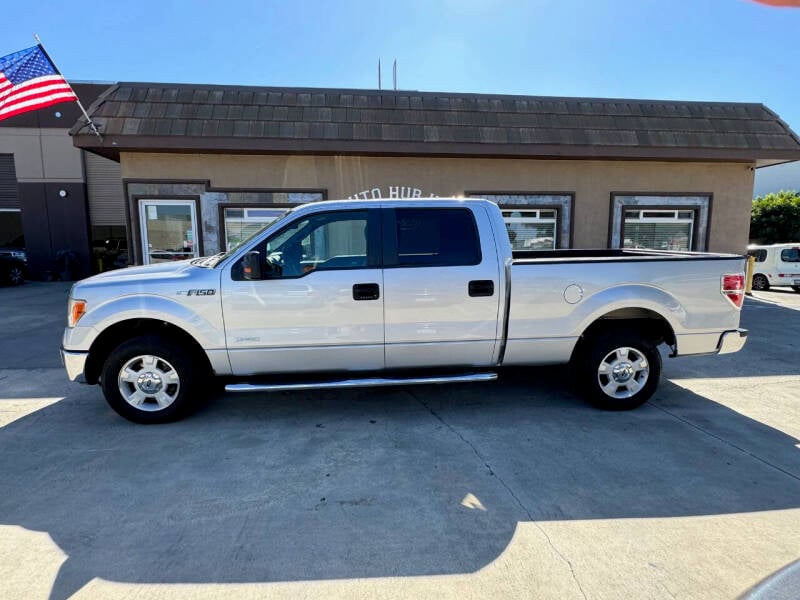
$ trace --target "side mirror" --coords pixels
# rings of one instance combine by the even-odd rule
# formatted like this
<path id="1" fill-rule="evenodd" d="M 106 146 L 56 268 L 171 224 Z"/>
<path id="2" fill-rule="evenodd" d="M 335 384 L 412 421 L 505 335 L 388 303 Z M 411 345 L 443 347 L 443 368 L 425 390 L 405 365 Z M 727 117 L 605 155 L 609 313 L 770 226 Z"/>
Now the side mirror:
<path id="1" fill-rule="evenodd" d="M 262 280 L 262 266 L 261 253 L 258 251 L 249 251 L 243 258 L 243 269 L 242 273 L 245 280 Z"/>

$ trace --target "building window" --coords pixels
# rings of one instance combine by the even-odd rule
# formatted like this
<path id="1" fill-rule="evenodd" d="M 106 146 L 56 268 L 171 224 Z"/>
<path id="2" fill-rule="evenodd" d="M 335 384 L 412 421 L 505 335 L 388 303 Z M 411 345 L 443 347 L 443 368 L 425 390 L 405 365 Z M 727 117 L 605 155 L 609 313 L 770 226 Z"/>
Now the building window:
<path id="1" fill-rule="evenodd" d="M 626 210 L 625 214 L 623 246 L 627 248 L 644 248 L 677 251 L 687 251 L 693 248 L 693 234 L 695 219 L 695 210 Z"/>
<path id="2" fill-rule="evenodd" d="M 569 248 L 571 244 L 571 227 L 574 197 L 572 194 L 493 193 L 469 192 L 467 196 L 486 199 L 499 204 L 508 231 L 513 250 L 548 250 Z"/>
<path id="3" fill-rule="evenodd" d="M 556 249 L 557 235 L 556 231 L 557 223 L 557 211 L 553 209 L 539 210 L 513 208 L 509 209 L 503 208 L 502 212 L 513 250 L 551 250 Z"/>
<path id="4" fill-rule="evenodd" d="M 638 195 L 628 194 L 612 194 L 611 232 L 609 246 L 613 248 L 644 248 L 660 250 L 681 251 L 705 250 L 707 246 L 711 197 L 707 195 L 681 195 L 659 194 Z"/>
<path id="5" fill-rule="evenodd" d="M 240 193 L 230 192 L 225 195 L 228 200 L 236 203 L 220 205 L 220 210 L 222 238 L 221 248 L 227 252 L 284 214 L 291 208 L 297 205 L 324 200 L 324 192 L 271 192 L 267 193 L 271 202 L 238 202 L 242 200 L 249 200 L 253 193 Z"/>
<path id="6" fill-rule="evenodd" d="M 250 208 L 238 207 L 234 208 L 224 207 L 224 234 L 226 242 L 226 250 L 230 250 L 284 214 L 290 208 L 286 207 L 262 207 Z"/>

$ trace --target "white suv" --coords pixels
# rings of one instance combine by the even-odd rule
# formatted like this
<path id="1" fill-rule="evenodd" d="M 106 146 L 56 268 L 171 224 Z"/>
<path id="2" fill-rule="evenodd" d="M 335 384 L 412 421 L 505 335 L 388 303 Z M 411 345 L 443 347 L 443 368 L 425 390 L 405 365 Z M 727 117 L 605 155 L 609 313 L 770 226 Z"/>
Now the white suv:
<path id="1" fill-rule="evenodd" d="M 747 254 L 756 258 L 752 289 L 766 291 L 772 286 L 789 286 L 796 292 L 800 293 L 800 243 L 790 243 L 788 244 L 758 245 L 749 245 Z"/>

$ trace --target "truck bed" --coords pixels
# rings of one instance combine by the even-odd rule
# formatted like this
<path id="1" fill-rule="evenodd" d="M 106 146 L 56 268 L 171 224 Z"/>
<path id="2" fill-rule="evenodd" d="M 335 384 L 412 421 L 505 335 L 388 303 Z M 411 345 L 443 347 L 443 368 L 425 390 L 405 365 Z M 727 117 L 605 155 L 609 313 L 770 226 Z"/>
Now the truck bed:
<path id="1" fill-rule="evenodd" d="M 665 251 L 657 250 L 624 248 L 626 249 L 568 249 L 546 250 L 513 250 L 512 255 L 514 264 L 523 264 L 529 262 L 549 262 L 553 261 L 586 262 L 606 262 L 630 259 L 631 260 L 722 260 L 741 259 L 745 257 L 734 254 L 724 254 L 701 252 L 679 251 Z"/>

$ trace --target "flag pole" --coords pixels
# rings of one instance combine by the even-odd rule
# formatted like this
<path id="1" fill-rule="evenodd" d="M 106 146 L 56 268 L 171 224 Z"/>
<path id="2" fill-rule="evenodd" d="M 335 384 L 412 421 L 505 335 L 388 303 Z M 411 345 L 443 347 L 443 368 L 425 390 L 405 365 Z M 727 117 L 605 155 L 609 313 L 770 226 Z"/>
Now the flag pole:
<path id="1" fill-rule="evenodd" d="M 41 51 L 50 62 L 58 75 L 62 76 L 74 95 L 78 106 L 82 112 L 92 132 L 100 138 L 102 139 L 102 136 L 82 104 L 77 94 L 72 87 L 71 83 L 65 78 L 45 49 L 37 33 L 33 35 Z"/>

